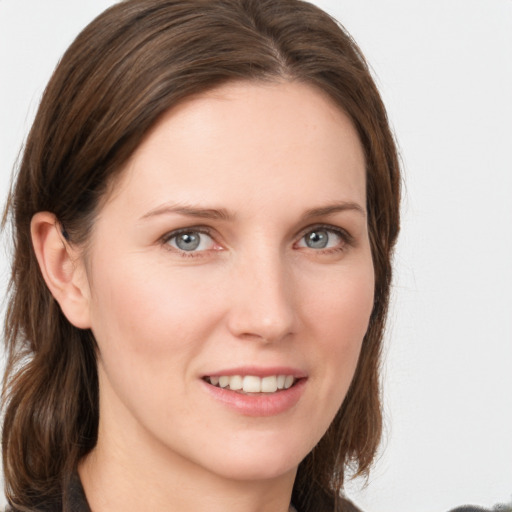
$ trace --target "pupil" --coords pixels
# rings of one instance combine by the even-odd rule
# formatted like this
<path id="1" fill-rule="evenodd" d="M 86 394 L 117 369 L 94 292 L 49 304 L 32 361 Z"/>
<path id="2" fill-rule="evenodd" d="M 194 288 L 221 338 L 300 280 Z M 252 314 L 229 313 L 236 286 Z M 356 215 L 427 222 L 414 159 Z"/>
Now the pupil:
<path id="1" fill-rule="evenodd" d="M 307 243 L 308 247 L 313 248 L 326 248 L 328 241 L 328 235 L 326 231 L 314 231 L 309 234 L 307 238 Z"/>
<path id="2" fill-rule="evenodd" d="M 184 233 L 179 236 L 176 240 L 176 245 L 182 250 L 188 251 L 195 250 L 199 246 L 200 242 L 200 238 L 198 235 L 190 233 Z"/>

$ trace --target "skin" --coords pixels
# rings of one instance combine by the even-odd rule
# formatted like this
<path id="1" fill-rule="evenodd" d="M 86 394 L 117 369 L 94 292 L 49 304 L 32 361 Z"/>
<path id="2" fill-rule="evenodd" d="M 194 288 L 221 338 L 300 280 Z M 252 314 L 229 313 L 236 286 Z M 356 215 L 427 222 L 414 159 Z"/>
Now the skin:
<path id="1" fill-rule="evenodd" d="M 178 105 L 161 119 L 133 155 L 98 214 L 85 257 L 68 248 L 69 261 L 61 256 L 61 278 L 72 276 L 75 302 L 69 305 L 69 293 L 55 293 L 64 311 L 74 324 L 92 329 L 99 346 L 100 420 L 98 444 L 78 469 L 94 512 L 145 510 L 281 512 L 287 511 L 297 466 L 324 434 L 344 398 L 353 376 L 373 305 L 374 274 L 367 229 L 364 156 L 358 136 L 348 117 L 321 92 L 301 83 L 244 83 L 226 85 Z M 264 368 L 282 366 L 298 369 L 304 375 L 304 388 L 297 403 L 277 415 L 248 416 L 221 403 L 206 392 L 203 377 L 224 369 L 249 365 Z M 198 251 L 179 251 L 173 231 L 183 228 L 204 231 Z M 327 248 L 309 247 L 305 236 L 317 229 L 329 238 Z M 50 220 L 43 215 L 33 222 L 37 250 L 38 233 L 50 232 Z M 188 208 L 222 210 L 222 215 L 199 215 Z M 39 237 L 41 248 L 52 235 Z"/>

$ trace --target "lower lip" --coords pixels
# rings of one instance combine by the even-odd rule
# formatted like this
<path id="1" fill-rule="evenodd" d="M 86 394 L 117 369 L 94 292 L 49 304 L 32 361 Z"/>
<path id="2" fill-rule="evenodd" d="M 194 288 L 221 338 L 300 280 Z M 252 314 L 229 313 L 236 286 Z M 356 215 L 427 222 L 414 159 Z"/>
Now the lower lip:
<path id="1" fill-rule="evenodd" d="M 302 378 L 296 382 L 293 386 L 288 389 L 272 393 L 243 394 L 223 388 L 214 386 L 204 381 L 202 381 L 208 393 L 215 399 L 230 408 L 245 416 L 262 417 L 266 417 L 281 414 L 293 408 L 297 403 L 305 390 L 306 378 Z"/>

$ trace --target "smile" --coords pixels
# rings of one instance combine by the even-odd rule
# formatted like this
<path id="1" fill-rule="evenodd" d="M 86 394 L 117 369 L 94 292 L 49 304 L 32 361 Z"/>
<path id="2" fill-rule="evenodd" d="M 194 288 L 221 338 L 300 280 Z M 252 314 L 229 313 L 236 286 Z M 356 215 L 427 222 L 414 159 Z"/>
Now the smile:
<path id="1" fill-rule="evenodd" d="M 233 375 L 231 376 L 208 376 L 203 379 L 213 386 L 241 393 L 273 393 L 288 389 L 292 387 L 298 379 L 291 375 L 273 375 L 262 377 L 251 375 Z"/>

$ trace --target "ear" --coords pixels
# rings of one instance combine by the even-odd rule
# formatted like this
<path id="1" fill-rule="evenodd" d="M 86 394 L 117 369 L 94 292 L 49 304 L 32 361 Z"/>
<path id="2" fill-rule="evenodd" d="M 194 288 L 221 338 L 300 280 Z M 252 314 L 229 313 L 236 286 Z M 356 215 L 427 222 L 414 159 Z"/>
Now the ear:
<path id="1" fill-rule="evenodd" d="M 53 297 L 57 300 L 64 315 L 77 328 L 85 329 L 90 327 L 90 300 L 89 285 L 83 262 L 79 252 L 71 246 L 62 233 L 60 225 L 54 214 L 47 212 L 39 212 L 33 216 L 31 223 L 31 234 L 33 246 L 42 275 Z"/>

